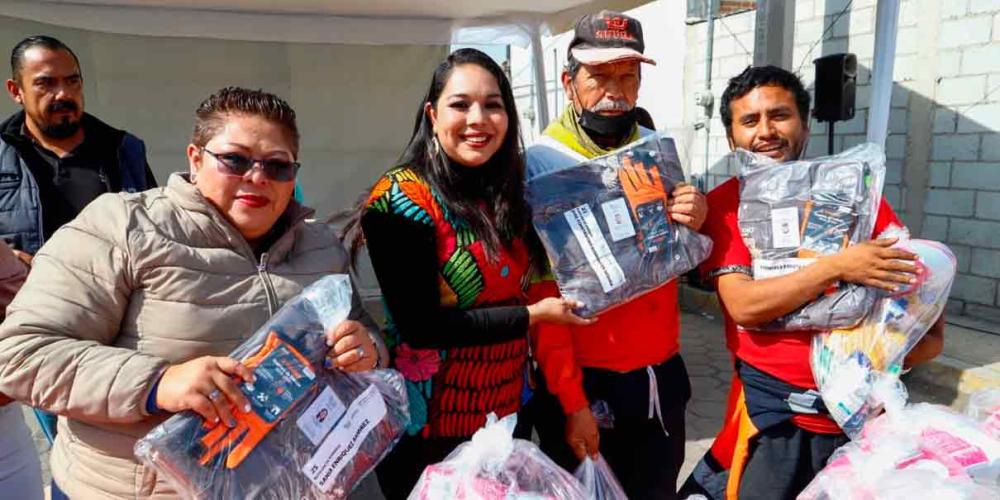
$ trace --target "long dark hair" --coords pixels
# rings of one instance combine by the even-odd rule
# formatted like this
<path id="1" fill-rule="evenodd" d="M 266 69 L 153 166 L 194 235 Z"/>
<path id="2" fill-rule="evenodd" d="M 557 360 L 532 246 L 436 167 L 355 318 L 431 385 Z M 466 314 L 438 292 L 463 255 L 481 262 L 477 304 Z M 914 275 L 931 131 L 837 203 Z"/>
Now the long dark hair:
<path id="1" fill-rule="evenodd" d="M 541 264 L 544 254 L 531 226 L 530 211 L 524 197 L 524 163 L 518 116 L 511 86 L 505 73 L 488 55 L 476 49 L 467 48 L 454 51 L 435 69 L 427 93 L 421 101 L 416 114 L 413 133 L 398 161 L 398 165 L 409 166 L 432 187 L 446 210 L 467 224 L 484 246 L 488 257 L 495 260 L 502 248 L 509 248 L 515 239 L 522 238 L 528 246 L 534 264 Z M 508 121 L 507 130 L 500 148 L 487 163 L 477 168 L 477 196 L 470 196 L 468 182 L 463 182 L 462 166 L 451 159 L 437 146 L 432 122 L 425 109 L 426 102 L 435 106 L 454 69 L 466 64 L 474 64 L 489 72 L 496 79 Z M 350 248 L 353 258 L 364 243 L 359 224 L 367 196 L 363 196 L 346 226 L 343 236 L 351 241 Z"/>

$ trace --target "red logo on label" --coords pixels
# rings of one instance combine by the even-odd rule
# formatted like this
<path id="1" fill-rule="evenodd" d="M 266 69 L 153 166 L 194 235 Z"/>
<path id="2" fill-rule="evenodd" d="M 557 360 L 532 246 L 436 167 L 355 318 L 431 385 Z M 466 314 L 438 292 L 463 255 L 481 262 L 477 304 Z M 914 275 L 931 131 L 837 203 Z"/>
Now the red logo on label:
<path id="1" fill-rule="evenodd" d="M 605 19 L 607 29 L 612 30 L 627 30 L 628 23 L 628 19 L 621 17 L 610 17 Z"/>
<path id="2" fill-rule="evenodd" d="M 595 33 L 596 38 L 601 39 L 635 41 L 635 37 L 627 31 L 629 22 L 628 18 L 620 17 L 607 17 L 604 19 L 607 29 L 603 30 L 597 30 Z"/>

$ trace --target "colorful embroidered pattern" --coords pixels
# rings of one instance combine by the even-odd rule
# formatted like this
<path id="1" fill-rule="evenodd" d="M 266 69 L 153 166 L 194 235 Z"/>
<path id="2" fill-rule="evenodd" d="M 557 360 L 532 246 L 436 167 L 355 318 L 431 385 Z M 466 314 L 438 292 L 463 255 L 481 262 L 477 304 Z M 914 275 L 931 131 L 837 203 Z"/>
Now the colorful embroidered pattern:
<path id="1" fill-rule="evenodd" d="M 484 424 L 486 414 L 492 411 L 502 415 L 517 411 L 520 399 L 527 348 L 526 338 L 492 345 L 457 348 L 445 350 L 414 349 L 405 344 L 387 309 L 386 343 L 393 352 L 393 364 L 406 378 L 411 408 L 410 434 L 422 433 L 427 436 L 469 437 Z M 439 282 L 442 306 L 464 309 L 493 305 L 523 303 L 528 282 L 528 253 L 522 242 L 516 241 L 510 251 L 503 251 L 495 261 L 487 260 L 483 245 L 466 223 L 449 213 L 428 184 L 406 166 L 388 172 L 377 182 L 368 199 L 367 209 L 400 216 L 435 228 L 436 250 L 440 267 Z"/>

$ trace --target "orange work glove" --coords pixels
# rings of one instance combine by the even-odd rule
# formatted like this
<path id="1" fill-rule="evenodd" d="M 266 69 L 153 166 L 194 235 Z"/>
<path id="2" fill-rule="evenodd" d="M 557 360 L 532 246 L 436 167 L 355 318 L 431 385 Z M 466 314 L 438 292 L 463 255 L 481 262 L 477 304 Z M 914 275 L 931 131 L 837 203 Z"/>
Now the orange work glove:
<path id="1" fill-rule="evenodd" d="M 315 388 L 316 374 L 312 371 L 310 361 L 277 333 L 272 330 L 259 352 L 242 362 L 253 370 L 257 380 L 253 385 L 243 384 L 242 389 L 251 403 L 251 411 L 245 413 L 234 406 L 230 410 L 237 424 L 229 429 L 221 421 L 212 426 L 207 426 L 210 430 L 199 440 L 206 450 L 198 461 L 204 466 L 212 462 L 224 451 L 228 451 L 225 463 L 228 469 L 235 469 L 274 427 L 288 415 L 291 410 Z"/>
<path id="2" fill-rule="evenodd" d="M 642 163 L 625 157 L 622 168 L 618 172 L 619 180 L 628 203 L 639 228 L 638 232 L 640 248 L 644 248 L 648 252 L 656 252 L 669 233 L 670 221 L 667 211 L 668 196 L 663 184 L 658 167 L 654 165 L 648 168 Z"/>

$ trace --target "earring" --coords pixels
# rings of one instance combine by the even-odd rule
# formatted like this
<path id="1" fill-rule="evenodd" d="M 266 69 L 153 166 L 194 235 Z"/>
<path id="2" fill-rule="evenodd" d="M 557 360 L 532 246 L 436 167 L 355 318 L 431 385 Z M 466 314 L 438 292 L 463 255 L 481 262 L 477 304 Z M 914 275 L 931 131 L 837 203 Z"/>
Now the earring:
<path id="1" fill-rule="evenodd" d="M 436 136 L 437 135 L 434 135 L 431 140 L 431 144 L 432 154 L 435 156 L 440 156 L 440 144 Z"/>

